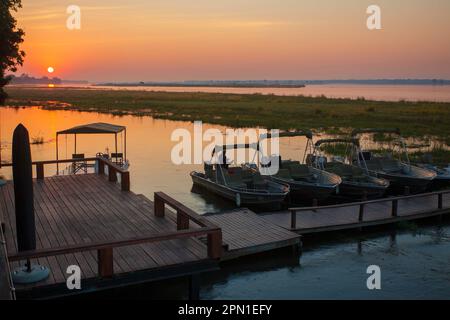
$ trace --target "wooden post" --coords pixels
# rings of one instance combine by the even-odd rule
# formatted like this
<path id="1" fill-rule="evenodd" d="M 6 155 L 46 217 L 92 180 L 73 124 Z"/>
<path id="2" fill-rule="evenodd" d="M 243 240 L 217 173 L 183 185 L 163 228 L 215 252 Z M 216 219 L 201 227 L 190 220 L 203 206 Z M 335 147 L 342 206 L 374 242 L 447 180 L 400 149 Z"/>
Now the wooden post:
<path id="1" fill-rule="evenodd" d="M 358 217 L 359 222 L 362 222 L 363 220 L 364 213 L 364 209 L 365 205 L 364 204 L 360 204 L 359 209 L 359 219 Z"/>
<path id="2" fill-rule="evenodd" d="M 163 200 L 159 197 L 157 193 L 155 193 L 154 196 L 154 213 L 156 217 L 164 217 L 165 213 L 165 204 Z"/>
<path id="3" fill-rule="evenodd" d="M 36 169 L 37 179 L 39 180 L 43 180 L 44 178 L 44 164 L 42 163 L 37 163 L 36 165 Z"/>
<path id="4" fill-rule="evenodd" d="M 99 276 L 103 278 L 107 278 L 112 277 L 114 273 L 113 266 L 113 248 L 108 248 L 106 249 L 102 249 L 98 250 L 98 272 Z"/>
<path id="5" fill-rule="evenodd" d="M 109 181 L 112 182 L 117 182 L 117 175 L 116 170 L 113 166 L 109 165 L 108 166 L 108 173 Z"/>
<path id="6" fill-rule="evenodd" d="M 291 229 L 295 230 L 296 228 L 297 222 L 296 224 L 297 213 L 294 209 L 292 212 L 291 210 Z"/>
<path id="7" fill-rule="evenodd" d="M 121 175 L 121 190 L 124 191 L 130 191 L 130 176 L 129 172 L 122 172 Z"/>
<path id="8" fill-rule="evenodd" d="M 13 135 L 12 154 L 14 190 L 15 211 L 16 225 L 17 248 L 19 252 L 32 250 L 36 250 L 36 233 L 33 186 L 32 163 L 28 130 L 20 123 L 14 131 Z"/>
<path id="9" fill-rule="evenodd" d="M 208 234 L 207 238 L 208 256 L 211 259 L 219 259 L 222 255 L 222 234 L 221 230 L 217 230 Z"/>
<path id="10" fill-rule="evenodd" d="M 100 175 L 104 175 L 105 171 L 105 165 L 103 161 L 99 159 L 96 160 L 98 164 L 98 174 Z"/>
<path id="11" fill-rule="evenodd" d="M 177 210 L 177 230 L 184 230 L 189 229 L 189 217 L 179 210 Z"/>
<path id="12" fill-rule="evenodd" d="M 441 210 L 443 209 L 443 195 L 444 194 L 440 193 L 438 195 L 438 209 Z"/>
<path id="13" fill-rule="evenodd" d="M 398 200 L 396 199 L 392 201 L 392 217 L 397 217 L 398 213 Z"/>
<path id="14" fill-rule="evenodd" d="M 199 294 L 200 290 L 200 275 L 198 274 L 194 274 L 190 276 L 189 277 L 189 300 L 199 300 L 200 296 Z"/>

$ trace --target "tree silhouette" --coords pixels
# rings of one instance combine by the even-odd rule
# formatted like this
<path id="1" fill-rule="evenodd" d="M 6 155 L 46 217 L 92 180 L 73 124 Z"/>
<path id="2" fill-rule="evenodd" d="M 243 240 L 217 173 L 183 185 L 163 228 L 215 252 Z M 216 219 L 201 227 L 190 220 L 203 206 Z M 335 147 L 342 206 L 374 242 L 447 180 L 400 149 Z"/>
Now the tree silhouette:
<path id="1" fill-rule="evenodd" d="M 22 7 L 21 0 L 0 0 L 0 102 L 6 98 L 7 96 L 3 88 L 11 79 L 10 77 L 6 76 L 6 71 L 16 72 L 18 66 L 23 64 L 23 60 L 25 56 L 25 51 L 20 50 L 19 46 L 24 40 L 24 34 L 23 30 L 17 27 L 17 21 L 11 14 L 12 11 L 16 12 Z"/>

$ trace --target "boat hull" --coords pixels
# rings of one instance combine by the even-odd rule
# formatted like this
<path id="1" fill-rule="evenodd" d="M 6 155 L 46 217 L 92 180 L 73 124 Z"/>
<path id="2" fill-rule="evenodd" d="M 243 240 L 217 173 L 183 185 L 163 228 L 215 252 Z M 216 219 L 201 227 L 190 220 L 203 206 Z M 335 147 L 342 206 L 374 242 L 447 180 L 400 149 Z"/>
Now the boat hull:
<path id="1" fill-rule="evenodd" d="M 425 191 L 430 184 L 432 182 L 433 178 L 420 177 L 416 177 L 405 175 L 391 174 L 383 172 L 376 172 L 378 177 L 386 179 L 390 181 L 390 189 L 396 192 L 403 193 L 408 188 L 410 193 L 419 193 Z"/>
<path id="2" fill-rule="evenodd" d="M 309 202 L 315 199 L 318 201 L 323 201 L 327 199 L 332 195 L 336 194 L 337 186 L 322 186 L 315 184 L 310 184 L 300 183 L 296 181 L 290 181 L 283 179 L 281 179 L 274 177 L 269 178 L 273 181 L 289 185 L 290 191 L 289 196 L 288 196 L 291 202 Z"/>
<path id="3" fill-rule="evenodd" d="M 380 198 L 384 196 L 387 190 L 388 186 L 384 186 L 365 184 L 364 185 L 343 181 L 339 186 L 339 190 L 338 195 L 345 197 L 357 199 L 373 199 Z"/>
<path id="4" fill-rule="evenodd" d="M 218 184 L 208 179 L 201 174 L 197 172 L 191 172 L 191 177 L 194 184 L 218 195 L 235 203 L 238 207 L 246 205 L 247 206 L 277 205 L 282 203 L 288 193 L 288 191 L 281 193 L 267 193 L 248 191 L 241 189 L 237 189 L 229 187 L 224 185 Z"/>

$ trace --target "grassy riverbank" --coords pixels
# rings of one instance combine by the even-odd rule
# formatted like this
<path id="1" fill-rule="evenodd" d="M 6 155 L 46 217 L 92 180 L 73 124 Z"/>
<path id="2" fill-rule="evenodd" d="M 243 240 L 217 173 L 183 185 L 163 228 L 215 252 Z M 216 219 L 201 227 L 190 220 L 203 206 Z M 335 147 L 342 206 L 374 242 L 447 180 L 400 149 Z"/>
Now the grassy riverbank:
<path id="1" fill-rule="evenodd" d="M 404 136 L 417 137 L 434 136 L 450 145 L 450 103 L 416 102 L 382 102 L 362 100 L 338 99 L 330 99 L 323 97 L 283 96 L 252 94 L 186 93 L 105 90 L 62 88 L 26 88 L 10 87 L 6 90 L 10 96 L 7 105 L 14 106 L 25 106 L 38 105 L 46 108 L 65 109 L 123 114 L 148 115 L 158 118 L 192 121 L 196 120 L 235 127 L 244 127 L 255 126 L 284 129 L 301 128 L 315 129 L 330 133 L 334 133 L 359 127 L 399 127 Z"/>

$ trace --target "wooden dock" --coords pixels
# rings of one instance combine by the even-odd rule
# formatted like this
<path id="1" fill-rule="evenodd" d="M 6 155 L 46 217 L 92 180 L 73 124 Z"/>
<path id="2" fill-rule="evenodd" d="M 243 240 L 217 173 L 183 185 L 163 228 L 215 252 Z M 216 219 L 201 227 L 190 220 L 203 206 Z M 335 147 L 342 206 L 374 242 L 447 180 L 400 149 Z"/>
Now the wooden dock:
<path id="1" fill-rule="evenodd" d="M 297 247 L 301 245 L 301 237 L 296 233 L 288 230 L 276 224 L 268 222 L 261 216 L 248 209 L 238 209 L 219 213 L 212 213 L 201 216 L 222 229 L 222 252 L 221 261 L 225 261 L 239 258 L 244 256 L 261 253 L 286 247 Z M 143 205 L 153 206 L 153 202 L 141 194 L 140 197 Z M 172 211 L 166 211 L 166 216 L 170 219 L 176 222 L 176 214 Z M 204 241 L 207 239 L 200 239 Z"/>
<path id="2" fill-rule="evenodd" d="M 220 262 L 285 247 L 299 248 L 301 235 L 367 227 L 431 217 L 450 213 L 450 190 L 418 195 L 388 198 L 377 200 L 321 207 L 293 208 L 285 211 L 257 214 L 247 209 L 241 209 L 215 214 L 199 215 L 181 203 L 161 192 L 155 193 L 154 201 L 130 191 L 129 172 L 125 171 L 108 161 L 100 158 L 90 158 L 83 161 L 97 161 L 98 173 L 45 177 L 45 165 L 56 163 L 52 161 L 34 163 L 37 177 L 34 182 L 37 247 L 35 251 L 17 252 L 15 221 L 14 187 L 12 181 L 0 188 L 0 220 L 6 245 L 0 246 L 0 298 L 12 297 L 8 269 L 14 269 L 28 259 L 50 268 L 50 276 L 45 280 L 32 285 L 14 285 L 18 297 L 45 298 L 84 293 L 179 277 L 190 277 L 190 298 L 198 297 L 198 277 L 202 273 L 220 269 Z M 67 269 L 71 264 L 81 268 L 82 290 L 69 290 L 66 285 Z M 69 163 L 75 160 L 58 160 L 58 163 Z"/>
<path id="3" fill-rule="evenodd" d="M 333 231 L 345 230 L 396 223 L 404 221 L 409 221 L 443 215 L 450 213 L 450 190 L 414 195 L 385 198 L 376 200 L 353 203 L 318 207 L 292 208 L 286 211 L 264 213 L 260 215 L 269 222 L 298 233 L 302 235 Z"/>
<path id="4" fill-rule="evenodd" d="M 44 166 L 52 161 L 35 163 L 37 176 L 34 185 L 37 249 L 29 252 L 18 252 L 15 223 L 14 186 L 11 181 L 0 189 L 0 220 L 4 222 L 8 264 L 12 270 L 28 259 L 50 268 L 50 276 L 45 280 L 32 285 L 14 285 L 19 297 L 43 298 L 76 294 L 154 281 L 187 276 L 192 280 L 200 274 L 219 269 L 219 262 L 255 253 L 263 252 L 286 246 L 299 246 L 300 240 L 298 235 L 266 221 L 252 212 L 238 212 L 206 217 L 200 216 L 179 202 L 163 193 L 155 193 L 154 201 L 130 191 L 129 173 L 102 159 L 85 159 L 100 162 L 99 174 L 79 174 L 44 178 Z M 72 265 L 81 267 L 82 291 L 71 291 L 66 287 L 67 268 Z M 192 297 L 198 294 L 198 288 L 191 288 Z M 58 160 L 62 162 L 74 160 Z M 2 270 L 1 274 L 9 274 Z"/>
<path id="5" fill-rule="evenodd" d="M 259 215 L 247 209 L 242 210 L 235 210 L 218 214 L 211 214 L 206 216 L 206 219 L 221 227 L 225 248 L 222 256 L 222 260 L 229 260 L 244 256 L 268 251 L 286 247 L 297 247 L 301 244 L 299 235 L 273 223 L 267 221 Z"/>

